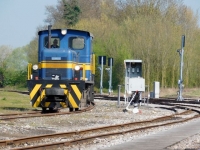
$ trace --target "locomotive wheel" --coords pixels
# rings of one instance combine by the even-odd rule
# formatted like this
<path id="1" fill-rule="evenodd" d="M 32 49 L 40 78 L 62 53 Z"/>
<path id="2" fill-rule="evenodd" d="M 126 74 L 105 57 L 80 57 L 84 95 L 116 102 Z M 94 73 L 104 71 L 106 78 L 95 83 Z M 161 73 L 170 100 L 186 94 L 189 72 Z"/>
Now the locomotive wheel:
<path id="1" fill-rule="evenodd" d="M 46 108 L 44 107 L 42 107 L 42 112 L 45 112 L 46 110 Z"/>
<path id="2" fill-rule="evenodd" d="M 90 90 L 90 102 L 93 102 L 94 100 L 94 85 L 91 85 Z"/>
<path id="3" fill-rule="evenodd" d="M 82 94 L 82 96 L 81 103 L 79 107 L 82 108 L 83 107 L 87 107 L 87 101 L 86 103 L 87 99 L 87 90 L 84 90 Z"/>
<path id="4" fill-rule="evenodd" d="M 87 90 L 88 91 L 87 94 L 86 102 L 87 106 L 90 105 L 91 99 L 91 90 L 90 85 Z"/>
<path id="5" fill-rule="evenodd" d="M 53 108 L 49 108 L 50 112 L 51 111 L 55 110 Z"/>
<path id="6" fill-rule="evenodd" d="M 69 111 L 72 112 L 73 110 L 73 108 L 69 107 Z"/>

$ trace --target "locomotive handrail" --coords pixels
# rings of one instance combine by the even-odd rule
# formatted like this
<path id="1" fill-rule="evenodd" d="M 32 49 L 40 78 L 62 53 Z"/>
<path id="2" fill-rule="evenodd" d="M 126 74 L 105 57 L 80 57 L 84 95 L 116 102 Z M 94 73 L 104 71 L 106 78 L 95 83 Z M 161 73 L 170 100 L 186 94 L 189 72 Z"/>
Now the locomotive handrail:
<path id="1" fill-rule="evenodd" d="M 85 64 L 83 64 L 83 75 L 82 79 L 85 80 L 85 72 L 86 74 L 85 68 Z"/>
<path id="2" fill-rule="evenodd" d="M 32 69 L 32 64 L 30 63 L 28 63 L 28 77 L 27 77 L 29 81 L 31 79 Z"/>
<path id="3" fill-rule="evenodd" d="M 92 74 L 95 74 L 95 54 L 92 54 Z"/>

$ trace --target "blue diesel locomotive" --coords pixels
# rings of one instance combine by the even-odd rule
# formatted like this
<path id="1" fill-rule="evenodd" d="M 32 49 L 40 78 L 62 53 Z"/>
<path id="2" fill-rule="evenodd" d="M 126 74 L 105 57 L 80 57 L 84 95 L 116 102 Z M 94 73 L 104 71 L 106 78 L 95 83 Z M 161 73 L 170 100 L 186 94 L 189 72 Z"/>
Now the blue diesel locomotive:
<path id="1" fill-rule="evenodd" d="M 91 104 L 92 101 L 94 101 L 94 85 L 95 63 L 95 56 L 93 53 L 92 46 L 93 36 L 90 32 L 78 30 L 70 29 L 51 29 L 51 25 L 49 25 L 48 30 L 38 31 L 39 38 L 38 49 L 38 64 L 28 64 L 28 78 L 27 83 L 32 106 L 35 107 L 41 107 L 44 112 L 46 109 L 53 110 L 61 108 L 69 108 L 69 111 L 78 110 Z"/>

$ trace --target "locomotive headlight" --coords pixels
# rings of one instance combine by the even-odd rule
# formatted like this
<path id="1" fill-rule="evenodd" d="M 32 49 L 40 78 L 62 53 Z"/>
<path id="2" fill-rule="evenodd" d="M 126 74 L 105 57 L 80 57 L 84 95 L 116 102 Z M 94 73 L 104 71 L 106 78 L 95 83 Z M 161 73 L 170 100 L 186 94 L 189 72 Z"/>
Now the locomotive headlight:
<path id="1" fill-rule="evenodd" d="M 80 70 L 80 66 L 78 65 L 76 65 L 75 68 L 76 71 L 79 71 Z"/>
<path id="2" fill-rule="evenodd" d="M 34 64 L 36 65 L 33 65 L 32 69 L 33 67 L 33 70 L 37 70 L 38 69 L 38 65 Z"/>
<path id="3" fill-rule="evenodd" d="M 61 32 L 62 35 L 66 35 L 67 31 L 68 30 L 62 29 Z"/>

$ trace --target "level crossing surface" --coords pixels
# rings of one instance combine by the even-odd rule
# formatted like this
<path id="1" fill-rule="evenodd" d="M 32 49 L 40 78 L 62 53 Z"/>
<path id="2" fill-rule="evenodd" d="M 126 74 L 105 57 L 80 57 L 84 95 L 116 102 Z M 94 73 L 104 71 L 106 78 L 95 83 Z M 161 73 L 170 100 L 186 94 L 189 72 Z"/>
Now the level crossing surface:
<path id="1" fill-rule="evenodd" d="M 170 129 L 153 134 L 145 136 L 146 137 L 140 137 L 131 141 L 113 146 L 106 148 L 102 148 L 99 150 L 162 150 L 167 149 L 167 147 L 185 139 L 196 134 L 200 133 L 200 119 L 195 119 L 195 120 L 188 122 Z"/>

